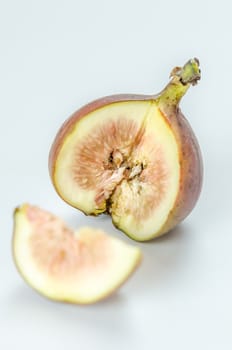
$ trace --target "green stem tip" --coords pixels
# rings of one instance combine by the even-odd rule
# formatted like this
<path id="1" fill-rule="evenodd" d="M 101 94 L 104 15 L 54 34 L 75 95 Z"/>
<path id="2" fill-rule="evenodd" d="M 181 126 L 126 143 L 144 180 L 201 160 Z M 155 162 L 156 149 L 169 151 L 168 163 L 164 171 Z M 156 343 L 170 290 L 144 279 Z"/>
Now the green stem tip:
<path id="1" fill-rule="evenodd" d="M 166 104 L 174 106 L 178 104 L 180 100 L 186 92 L 191 85 L 196 85 L 198 81 L 201 77 L 201 72 L 199 66 L 199 61 L 196 57 L 188 61 L 183 67 L 175 67 L 170 74 L 171 80 L 165 88 L 159 95 L 158 100 L 160 104 Z"/>
<path id="2" fill-rule="evenodd" d="M 179 67 L 174 68 L 169 76 L 175 79 L 176 78 L 178 78 L 183 85 L 192 84 L 190 85 L 195 85 L 200 78 L 201 76 L 201 72 L 199 66 L 199 60 L 197 58 L 191 59 L 181 68 Z"/>

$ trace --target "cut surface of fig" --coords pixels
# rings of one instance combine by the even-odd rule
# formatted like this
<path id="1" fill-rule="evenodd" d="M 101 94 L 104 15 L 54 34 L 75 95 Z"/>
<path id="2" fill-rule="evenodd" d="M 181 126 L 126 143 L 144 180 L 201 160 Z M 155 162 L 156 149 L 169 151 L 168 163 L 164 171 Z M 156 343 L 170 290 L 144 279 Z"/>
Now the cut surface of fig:
<path id="1" fill-rule="evenodd" d="M 84 304 L 93 303 L 106 297 L 111 294 L 125 281 L 138 265 L 141 259 L 141 255 L 140 250 L 106 234 L 101 230 L 84 227 L 75 232 L 70 229 L 58 218 L 46 211 L 34 206 L 25 204 L 15 210 L 14 219 L 13 254 L 16 265 L 19 271 L 24 278 L 32 287 L 43 295 L 51 299 L 75 303 Z"/>
<path id="2" fill-rule="evenodd" d="M 172 73 L 172 80 L 162 92 L 155 96 L 131 95 L 117 95 L 95 101 L 75 113 L 63 126 L 57 136 L 50 153 L 50 174 L 54 185 L 58 193 L 66 202 L 79 209 L 88 215 L 97 215 L 103 213 L 110 214 L 114 225 L 136 240 L 143 241 L 151 239 L 165 233 L 186 217 L 195 205 L 201 189 L 202 173 L 201 155 L 198 144 L 189 124 L 183 119 L 178 106 L 180 99 L 191 84 L 195 84 L 200 77 L 199 62 L 195 59 L 190 61 L 182 68 L 176 68 Z"/>
<path id="3" fill-rule="evenodd" d="M 174 203 L 178 189 L 179 177 L 179 169 L 178 148 L 173 134 L 168 124 L 163 118 L 156 105 L 148 100 L 139 102 L 125 102 L 115 103 L 97 110 L 86 116 L 77 123 L 74 129 L 64 142 L 57 159 L 54 179 L 61 196 L 68 202 L 88 214 L 96 214 L 109 211 L 116 226 L 126 232 L 129 236 L 142 240 L 152 236 L 163 224 Z"/>

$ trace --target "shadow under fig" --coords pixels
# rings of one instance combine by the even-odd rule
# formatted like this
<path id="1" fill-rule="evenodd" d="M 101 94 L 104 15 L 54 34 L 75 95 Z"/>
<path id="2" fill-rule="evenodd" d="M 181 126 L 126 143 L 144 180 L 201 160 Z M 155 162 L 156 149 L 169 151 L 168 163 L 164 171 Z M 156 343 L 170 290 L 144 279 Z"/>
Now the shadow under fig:
<path id="1" fill-rule="evenodd" d="M 166 283 L 168 283 L 170 278 L 174 278 L 180 273 L 182 268 L 187 262 L 186 255 L 188 255 L 192 246 L 191 241 L 190 228 L 186 222 L 181 224 L 167 234 L 158 238 L 148 242 L 138 243 L 138 245 L 141 249 L 143 254 L 143 260 L 141 265 L 135 276 L 133 278 L 133 287 L 141 292 L 146 291 L 151 288 L 165 288 Z"/>
<path id="2" fill-rule="evenodd" d="M 95 330 L 97 329 L 101 332 L 107 331 L 108 332 L 120 332 L 120 334 L 126 334 L 127 332 L 126 317 L 123 305 L 127 302 L 125 294 L 120 290 L 107 298 L 95 304 L 85 305 L 80 305 L 63 302 L 57 302 L 46 298 L 25 284 L 22 284 L 13 289 L 9 295 L 8 294 L 5 301 L 6 309 L 1 311 L 3 317 L 11 318 L 10 322 L 14 323 L 14 315 L 16 314 L 20 316 L 21 324 L 26 324 L 33 314 L 33 318 L 32 322 L 43 324 L 43 319 L 47 322 L 70 325 L 72 328 L 74 324 L 77 330 L 80 327 L 87 326 L 91 334 L 91 327 Z M 117 322 L 119 318 L 122 322 Z"/>

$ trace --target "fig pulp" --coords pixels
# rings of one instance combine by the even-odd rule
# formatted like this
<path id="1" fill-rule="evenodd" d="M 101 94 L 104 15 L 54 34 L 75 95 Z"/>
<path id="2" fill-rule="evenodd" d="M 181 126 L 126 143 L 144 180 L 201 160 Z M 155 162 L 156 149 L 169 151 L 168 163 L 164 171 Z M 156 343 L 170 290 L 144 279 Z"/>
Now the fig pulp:
<path id="1" fill-rule="evenodd" d="M 14 219 L 13 252 L 14 260 L 20 273 L 27 283 L 40 293 L 50 299 L 82 304 L 87 304 L 96 302 L 106 297 L 114 292 L 132 273 L 138 265 L 141 259 L 141 254 L 138 248 L 128 245 L 115 238 L 109 236 L 102 231 L 85 227 L 75 232 L 70 229 L 58 218 L 48 212 L 28 204 L 25 204 L 15 210 Z"/>
<path id="2" fill-rule="evenodd" d="M 111 214 L 113 224 L 135 240 L 142 241 L 149 240 L 169 231 L 189 214 L 195 205 L 200 193 L 202 182 L 202 162 L 200 149 L 196 138 L 189 124 L 180 111 L 179 102 L 190 86 L 196 84 L 200 77 L 199 60 L 191 59 L 182 68 L 176 67 L 171 74 L 171 80 L 163 91 L 156 95 L 114 95 L 97 100 L 85 106 L 73 114 L 63 125 L 57 135 L 50 151 L 49 162 L 50 176 L 57 192 L 67 203 L 89 215 L 97 215 L 103 213 Z"/>

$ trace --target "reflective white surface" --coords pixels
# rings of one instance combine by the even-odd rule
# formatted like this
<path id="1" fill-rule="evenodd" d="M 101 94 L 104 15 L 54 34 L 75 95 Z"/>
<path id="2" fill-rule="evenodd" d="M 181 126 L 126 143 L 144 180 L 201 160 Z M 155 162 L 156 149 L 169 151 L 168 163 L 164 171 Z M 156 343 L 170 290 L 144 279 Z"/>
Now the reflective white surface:
<path id="1" fill-rule="evenodd" d="M 26 350 L 33 349 L 128 349 L 190 350 L 201 349 L 232 349 L 231 327 L 232 321 L 232 224 L 231 211 L 232 185 L 232 140 L 231 91 L 232 70 L 231 23 L 231 2 L 224 0 L 217 2 L 197 0 L 191 3 L 181 0 L 174 1 L 89 1 L 25 1 L 8 0 L 0 3 L 0 40 L 1 44 L 0 63 L 0 115 L 1 125 L 0 148 L 0 312 L 0 348 L 6 350 L 18 348 Z M 169 73 L 175 65 L 181 65 L 194 55 L 200 59 L 203 77 L 198 86 L 191 88 L 183 100 L 181 106 L 197 135 L 202 149 L 205 167 L 204 187 L 199 203 L 189 218 L 169 235 L 149 243 L 137 243 L 143 251 L 144 259 L 140 269 L 112 298 L 93 306 L 83 307 L 55 303 L 45 300 L 28 287 L 22 280 L 14 267 L 11 254 L 12 212 L 14 207 L 25 201 L 37 204 L 61 216 L 74 228 L 86 224 L 104 228 L 110 233 L 136 245 L 112 226 L 108 217 L 89 218 L 69 207 L 57 196 L 50 182 L 47 169 L 48 150 L 55 134 L 63 121 L 76 109 L 95 98 L 120 92 L 157 93 L 166 84 Z"/>

